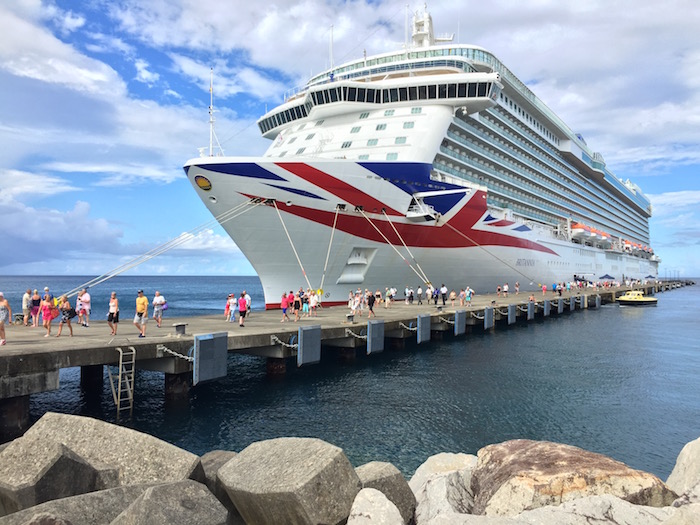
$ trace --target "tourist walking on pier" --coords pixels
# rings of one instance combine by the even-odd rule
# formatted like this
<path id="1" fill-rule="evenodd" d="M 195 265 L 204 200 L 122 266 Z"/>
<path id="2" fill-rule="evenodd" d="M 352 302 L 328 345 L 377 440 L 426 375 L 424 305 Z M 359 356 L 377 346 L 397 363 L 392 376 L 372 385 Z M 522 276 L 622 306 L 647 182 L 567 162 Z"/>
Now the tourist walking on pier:
<path id="1" fill-rule="evenodd" d="M 421 286 L 419 285 L 416 292 L 418 305 L 422 305 L 423 304 L 422 301 L 423 290 Z"/>
<path id="2" fill-rule="evenodd" d="M 239 316 L 239 326 L 242 327 L 244 326 L 244 320 L 246 316 L 247 308 L 247 304 L 245 296 L 245 292 L 242 292 L 238 300 Z"/>
<path id="3" fill-rule="evenodd" d="M 43 337 L 49 337 L 51 334 L 51 323 L 53 319 L 53 313 L 55 310 L 57 314 L 58 313 L 54 306 L 52 298 L 50 298 L 50 294 L 44 294 L 40 307 L 41 312 L 42 316 L 42 326 L 46 329 L 46 333 Z"/>
<path id="4" fill-rule="evenodd" d="M 91 297 L 86 288 L 81 291 L 79 298 L 81 303 L 81 311 L 83 312 L 84 320 L 82 326 L 85 327 L 89 327 L 89 319 L 91 308 Z"/>
<path id="5" fill-rule="evenodd" d="M 23 323 L 25 327 L 28 326 L 31 308 L 31 289 L 27 289 L 25 293 L 22 298 Z"/>
<path id="6" fill-rule="evenodd" d="M 368 307 L 368 319 L 372 317 L 376 317 L 376 315 L 373 309 L 376 299 L 374 295 L 370 293 L 366 295 L 366 299 Z"/>
<path id="7" fill-rule="evenodd" d="M 111 335 L 117 335 L 117 328 L 119 321 L 119 302 L 116 296 L 116 292 L 111 292 L 111 295 L 109 303 L 108 316 L 107 318 L 108 324 L 111 330 Z"/>
<path id="8" fill-rule="evenodd" d="M 133 323 L 139 331 L 139 338 L 145 338 L 146 326 L 148 318 L 147 311 L 149 302 L 143 291 L 138 289 L 136 301 L 136 312 Z"/>
<path id="9" fill-rule="evenodd" d="M 287 295 L 284 291 L 281 298 L 280 306 L 282 310 L 282 317 L 280 322 L 290 321 L 290 319 L 287 313 L 288 303 L 288 297 Z"/>
<path id="10" fill-rule="evenodd" d="M 68 299 L 66 295 L 62 295 L 59 300 L 59 305 L 58 307 L 60 311 L 61 317 L 59 324 L 58 332 L 56 337 L 60 337 L 64 324 L 67 324 L 71 338 L 73 335 L 71 319 L 77 315 L 77 312 L 72 308 Z"/>
<path id="11" fill-rule="evenodd" d="M 0 292 L 0 345 L 6 345 L 5 323 L 11 323 L 12 316 L 12 312 L 9 303 L 5 298 L 3 292 Z"/>
<path id="12" fill-rule="evenodd" d="M 252 297 L 248 294 L 246 290 L 244 290 L 243 293 L 246 300 L 246 316 L 250 318 L 252 302 Z"/>
<path id="13" fill-rule="evenodd" d="M 152 301 L 153 311 L 153 317 L 157 324 L 157 327 L 160 328 L 161 326 L 163 311 L 165 308 L 166 303 L 166 299 L 161 295 L 159 291 L 156 291 L 154 297 Z"/>
<path id="14" fill-rule="evenodd" d="M 39 318 L 41 302 L 41 297 L 39 294 L 37 289 L 34 289 L 31 298 L 31 309 L 32 323 L 32 327 L 38 327 Z"/>
<path id="15" fill-rule="evenodd" d="M 503 287 L 503 296 L 506 297 L 508 296 L 509 288 L 509 284 L 507 283 L 505 283 Z"/>
<path id="16" fill-rule="evenodd" d="M 442 298 L 443 307 L 444 305 L 445 307 L 447 298 L 448 290 L 445 284 L 443 283 L 440 289 L 440 294 Z M 436 303 L 437 305 L 437 301 L 436 299 Z"/>

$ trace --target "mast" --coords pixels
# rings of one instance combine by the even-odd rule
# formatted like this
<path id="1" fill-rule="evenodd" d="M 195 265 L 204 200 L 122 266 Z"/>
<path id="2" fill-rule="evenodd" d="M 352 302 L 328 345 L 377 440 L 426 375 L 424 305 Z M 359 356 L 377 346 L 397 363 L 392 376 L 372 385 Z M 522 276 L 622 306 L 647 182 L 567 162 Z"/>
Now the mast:
<path id="1" fill-rule="evenodd" d="M 210 70 L 210 97 L 209 114 L 210 118 L 209 120 L 210 128 L 209 157 L 213 157 L 213 150 L 214 128 L 214 122 L 215 120 L 213 114 L 214 110 L 213 109 L 213 67 Z"/>

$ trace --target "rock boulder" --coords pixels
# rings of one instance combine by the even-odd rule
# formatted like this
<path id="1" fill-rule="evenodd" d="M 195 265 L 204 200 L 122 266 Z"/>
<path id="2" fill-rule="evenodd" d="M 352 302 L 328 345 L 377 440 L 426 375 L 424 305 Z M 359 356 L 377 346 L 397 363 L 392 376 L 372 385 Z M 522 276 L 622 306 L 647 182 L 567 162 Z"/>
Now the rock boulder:
<path id="1" fill-rule="evenodd" d="M 203 473 L 198 456 L 149 435 L 124 427 L 81 416 L 54 413 L 48 412 L 25 433 L 25 437 L 31 437 L 49 443 L 54 442 L 63 444 L 90 463 L 105 465 L 118 471 L 118 483 L 124 485 L 178 481 L 191 478 L 203 481 Z"/>
<path id="2" fill-rule="evenodd" d="M 475 498 L 472 514 L 512 516 L 523 511 L 549 505 L 557 505 L 564 502 L 587 496 L 608 494 L 619 497 L 633 504 L 659 507 L 671 504 L 677 496 L 660 480 L 651 474 L 632 469 L 623 464 L 608 457 L 568 445 L 527 440 L 514 440 L 482 448 L 478 453 L 478 462 L 471 480 L 471 488 Z"/>
<path id="3" fill-rule="evenodd" d="M 101 525 L 108 524 L 126 508 L 151 485 L 134 485 L 105 490 L 54 500 L 11 514 L 0 519 L 0 525 L 28 525 L 36 516 L 43 515 L 52 516 L 74 525 Z"/>
<path id="4" fill-rule="evenodd" d="M 666 481 L 666 485 L 672 490 L 678 494 L 683 494 L 691 489 L 700 482 L 700 438 L 686 444 L 681 451 L 678 456 L 673 470 Z"/>
<path id="5" fill-rule="evenodd" d="M 347 525 L 403 525 L 404 521 L 398 509 L 383 493 L 378 490 L 370 488 L 364 488 L 357 495 L 352 505 L 348 519 Z"/>
<path id="6" fill-rule="evenodd" d="M 362 489 L 369 488 L 378 490 L 386 496 L 396 507 L 399 511 L 403 519 L 403 523 L 407 524 L 413 522 L 416 505 L 416 498 L 406 480 L 399 470 L 395 466 L 390 463 L 374 461 L 356 468 L 355 470 L 360 480 Z"/>
<path id="7" fill-rule="evenodd" d="M 26 436 L 15 440 L 0 453 L 0 517 L 51 500 L 86 493 L 103 488 L 104 478 L 113 480 L 117 478 L 115 471 L 111 471 L 111 477 L 107 469 L 96 469 L 73 451 L 64 445 L 56 442 L 47 442 Z"/>
<path id="8" fill-rule="evenodd" d="M 355 497 L 360 490 L 360 481 L 348 459 L 340 448 L 315 438 L 296 438 L 286 437 L 257 442 L 250 445 L 219 469 L 218 475 L 239 512 L 247 523 L 259 525 L 287 523 L 300 524 L 337 524 L 346 520 Z"/>
<path id="9" fill-rule="evenodd" d="M 112 521 L 110 525 L 170 525 L 176 523 L 192 525 L 226 525 L 228 512 L 224 507 L 204 485 L 192 480 L 155 485 L 148 488 Z"/>

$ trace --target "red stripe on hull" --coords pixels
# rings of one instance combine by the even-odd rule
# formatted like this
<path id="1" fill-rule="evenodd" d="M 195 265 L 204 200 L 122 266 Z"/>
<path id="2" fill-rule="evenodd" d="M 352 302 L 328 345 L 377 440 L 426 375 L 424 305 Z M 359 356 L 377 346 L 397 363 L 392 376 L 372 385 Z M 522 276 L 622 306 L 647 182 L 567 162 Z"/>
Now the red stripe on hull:
<path id="1" fill-rule="evenodd" d="M 298 163 L 276 163 L 282 168 L 326 191 L 332 193 L 344 201 L 350 203 L 354 206 L 361 206 L 366 212 L 373 213 L 371 212 L 380 213 L 383 208 L 388 215 L 394 215 L 399 216 L 401 214 L 380 201 L 349 184 L 339 179 L 306 164 Z"/>
<path id="2" fill-rule="evenodd" d="M 394 221 L 393 225 L 408 246 L 422 248 L 462 248 L 476 246 L 500 246 L 527 249 L 558 255 L 543 245 L 531 241 L 497 233 L 472 229 L 473 225 L 480 220 L 486 210 L 484 192 L 476 192 L 461 210 L 445 224 L 439 226 L 423 224 L 408 224 Z M 368 221 L 360 215 L 351 215 L 339 214 L 336 228 L 356 237 L 380 243 L 387 243 L 384 239 Z M 292 205 L 279 208 L 293 215 L 331 227 L 336 213 Z M 392 244 L 400 246 L 402 242 L 397 236 L 392 227 L 386 220 L 376 218 L 371 221 Z"/>

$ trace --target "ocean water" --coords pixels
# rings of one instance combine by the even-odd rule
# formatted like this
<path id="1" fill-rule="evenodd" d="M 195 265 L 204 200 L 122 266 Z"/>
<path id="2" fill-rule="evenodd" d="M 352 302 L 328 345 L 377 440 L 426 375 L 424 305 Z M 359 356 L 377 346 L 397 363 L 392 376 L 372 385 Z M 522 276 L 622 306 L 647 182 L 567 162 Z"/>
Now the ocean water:
<path id="1" fill-rule="evenodd" d="M 683 445 L 700 436 L 700 328 L 697 322 L 700 285 L 659 294 L 658 307 L 634 308 L 611 305 L 511 327 L 423 345 L 408 345 L 406 350 L 359 357 L 355 363 L 341 363 L 325 351 L 321 364 L 297 369 L 291 362 L 284 378 L 267 378 L 265 359 L 230 354 L 227 378 L 195 387 L 186 399 L 174 402 L 165 400 L 162 374 L 140 371 L 137 375 L 134 417 L 124 425 L 149 433 L 200 455 L 212 449 L 241 450 L 254 441 L 282 436 L 315 436 L 341 447 L 355 466 L 375 460 L 392 462 L 408 477 L 427 457 L 440 452 L 475 453 L 485 445 L 516 438 L 557 441 L 601 453 L 666 480 Z M 246 288 L 261 306 L 262 292 L 256 277 L 125 277 L 111 280 L 104 297 L 114 288 L 121 296 L 134 297 L 136 289 L 143 288 L 149 297 L 159 288 L 180 315 L 212 313 L 222 310 L 226 294 Z M 78 368 L 61 371 L 61 390 L 31 396 L 31 419 L 36 420 L 47 410 L 91 416 L 114 422 L 115 412 L 107 382 L 101 396 L 86 396 L 80 388 Z M 0 287 L 11 299 L 27 287 L 73 287 L 65 278 L 0 278 Z"/>

